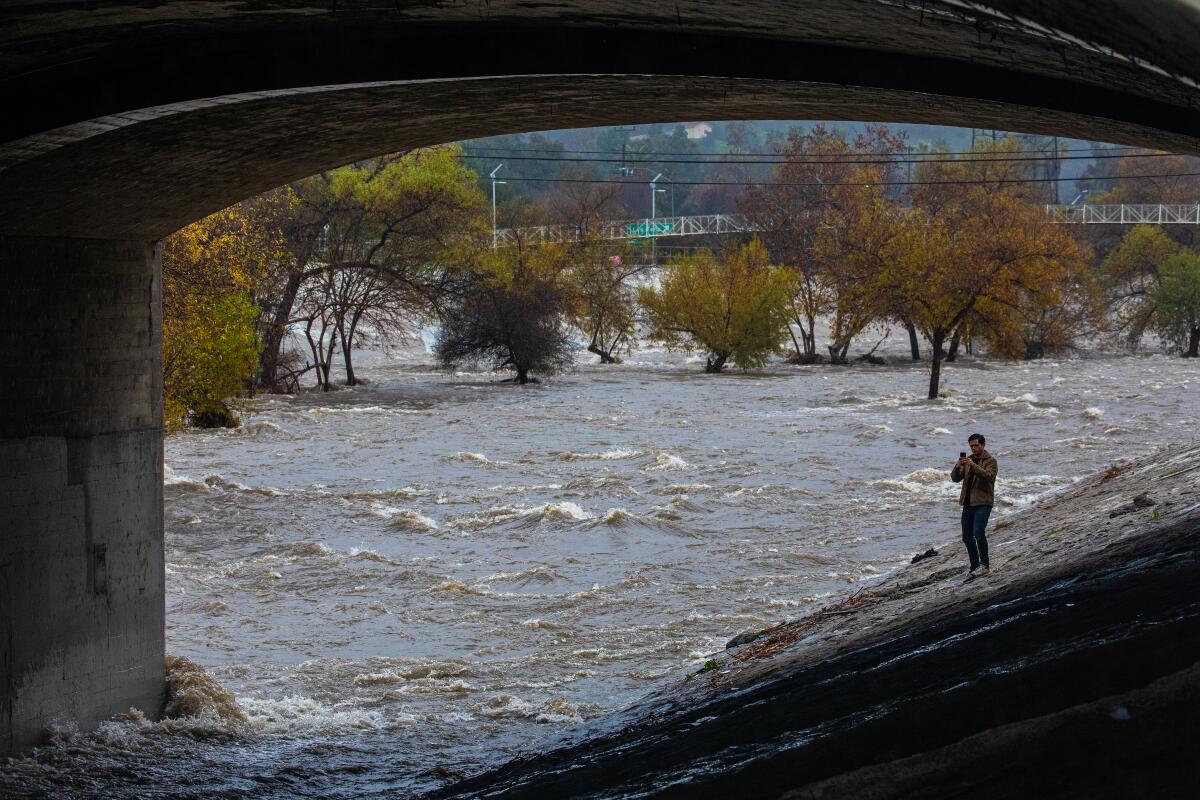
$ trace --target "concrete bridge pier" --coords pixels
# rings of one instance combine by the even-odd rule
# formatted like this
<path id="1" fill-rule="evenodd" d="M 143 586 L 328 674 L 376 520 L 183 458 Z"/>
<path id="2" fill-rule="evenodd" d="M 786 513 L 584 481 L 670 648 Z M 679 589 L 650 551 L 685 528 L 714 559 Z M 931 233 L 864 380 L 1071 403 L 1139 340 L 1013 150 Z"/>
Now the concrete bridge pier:
<path id="1" fill-rule="evenodd" d="M 136 707 L 154 717 L 164 701 L 164 570 L 162 536 L 161 265 L 157 244 L 136 241 L 0 236 L 0 318 L 5 326 L 0 351 L 0 753 L 19 751 L 41 741 L 48 726 L 58 722 L 92 726 L 119 710 Z"/>

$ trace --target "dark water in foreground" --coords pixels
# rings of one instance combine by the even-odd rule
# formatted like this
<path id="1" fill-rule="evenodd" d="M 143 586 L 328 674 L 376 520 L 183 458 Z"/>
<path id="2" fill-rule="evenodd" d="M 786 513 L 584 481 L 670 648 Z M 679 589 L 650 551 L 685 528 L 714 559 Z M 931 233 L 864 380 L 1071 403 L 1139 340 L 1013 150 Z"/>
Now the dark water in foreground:
<path id="1" fill-rule="evenodd" d="M 942 401 L 923 400 L 924 366 L 776 368 L 756 375 L 705 376 L 680 356 L 648 351 L 615 368 L 588 367 L 538 386 L 499 385 L 491 375 L 436 373 L 422 356 L 364 364 L 371 385 L 351 391 L 265 400 L 242 430 L 174 435 L 166 444 L 167 651 L 197 661 L 235 695 L 246 721 L 222 722 L 214 705 L 196 718 L 153 724 L 134 718 L 83 736 L 64 728 L 36 755 L 0 766 L 0 794 L 73 797 L 405 795 L 492 766 L 550 736 L 629 704 L 661 680 L 698 664 L 736 632 L 803 615 L 828 596 L 905 564 L 914 551 L 956 539 L 955 488 L 944 475 L 969 432 L 983 431 L 1000 462 L 999 516 L 1118 459 L 1195 437 L 1200 364 L 1161 356 L 950 365 Z"/>

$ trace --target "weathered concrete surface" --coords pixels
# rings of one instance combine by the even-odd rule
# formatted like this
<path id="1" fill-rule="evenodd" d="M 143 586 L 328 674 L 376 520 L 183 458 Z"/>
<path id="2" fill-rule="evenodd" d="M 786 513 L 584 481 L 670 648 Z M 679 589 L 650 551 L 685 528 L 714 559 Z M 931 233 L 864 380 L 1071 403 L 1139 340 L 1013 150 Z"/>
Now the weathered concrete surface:
<path id="1" fill-rule="evenodd" d="M 0 384 L 0 664 L 0 754 L 36 744 L 50 723 L 89 725 L 134 705 L 156 715 L 164 697 L 164 609 L 162 524 L 161 351 L 160 291 L 157 250 L 146 243 L 0 237 L 0 272 L 7 276 L 0 297 L 0 317 L 8 327 L 0 340 L 0 362 L 6 365 Z"/>
<path id="2" fill-rule="evenodd" d="M 1001 726 L 927 753 L 848 773 L 783 795 L 783 800 L 947 800 L 968 796 L 982 800 L 1049 797 L 1088 800 L 1107 797 L 1200 798 L 1200 771 L 1192 759 L 1200 742 L 1200 664 L 1155 681 L 1145 687 L 1025 721 Z"/>
<path id="3" fill-rule="evenodd" d="M 1200 766 L 1195 759 L 1197 721 L 1180 722 L 1200 705 L 1200 463 L 1200 444 L 1105 472 L 1005 520 L 991 534 L 993 575 L 964 583 L 965 557 L 957 541 L 938 546 L 941 552 L 809 617 L 771 630 L 759 641 L 715 656 L 716 668 L 667 686 L 636 707 L 580 731 L 550 750 L 447 789 L 442 797 L 758 797 L 825 798 L 850 796 L 947 798 L 979 793 L 985 797 L 1072 796 L 1072 786 L 1087 787 L 1089 797 L 1188 796 L 1200 783 Z M 1109 517 L 1143 492 L 1155 506 Z M 1106 729 L 1096 729 L 1099 708 L 1117 712 Z M 880 777 L 896 779 L 895 787 L 864 788 Z"/>
<path id="4" fill-rule="evenodd" d="M 959 124 L 1065 134 L 1184 150 L 1200 150 L 1200 12 L 1190 3 L 1159 0 L 1131 8 L 1115 0 L 1045 4 L 998 0 L 988 8 L 946 1 L 818 0 L 802 6 L 771 0 L 650 5 L 630 0 L 593 0 L 565 5 L 524 2 L 449 4 L 356 2 L 235 4 L 167 1 L 99 10 L 83 2 L 9 3 L 10 25 L 0 27 L 0 107 L 20 111 L 0 116 L 0 232 L 152 240 L 248 195 L 337 164 L 387 151 L 467 137 L 542 128 L 708 118 L 835 118 Z"/>

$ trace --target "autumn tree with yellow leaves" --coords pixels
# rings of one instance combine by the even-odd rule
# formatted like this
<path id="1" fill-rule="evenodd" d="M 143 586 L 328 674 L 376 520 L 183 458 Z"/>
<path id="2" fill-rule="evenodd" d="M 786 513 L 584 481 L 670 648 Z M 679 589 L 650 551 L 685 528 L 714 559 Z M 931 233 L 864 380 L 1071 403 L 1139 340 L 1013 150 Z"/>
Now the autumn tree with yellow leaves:
<path id="1" fill-rule="evenodd" d="M 881 284 L 893 303 L 911 310 L 914 323 L 932 344 L 932 358 L 928 397 L 938 397 L 941 371 L 947 344 L 969 324 L 973 330 L 984 330 L 997 356 L 1019 358 L 1021 308 L 1031 305 L 1047 307 L 1061 301 L 1061 290 L 1070 275 L 1083 270 L 1088 253 L 1063 227 L 1049 224 L 1029 185 L 1020 183 L 1029 162 L 998 161 L 989 158 L 990 148 L 957 160 L 943 157 L 923 165 L 918 174 L 923 184 L 912 192 L 913 206 L 904 213 L 900 230 L 891 247 L 892 257 Z M 1020 146 L 1010 140 L 992 144 L 997 151 L 1016 152 Z"/>
<path id="2" fill-rule="evenodd" d="M 717 255 L 707 252 L 673 259 L 659 287 L 641 287 L 638 298 L 648 317 L 650 338 L 673 348 L 706 353 L 705 372 L 721 373 L 729 361 L 743 369 L 762 367 L 769 356 L 778 352 L 788 324 L 790 301 L 794 291 L 793 278 L 787 271 L 771 264 L 766 248 L 756 239 L 738 249 Z"/>
<path id="3" fill-rule="evenodd" d="M 256 327 L 259 311 L 253 299 L 254 288 L 288 256 L 284 235 L 256 198 L 215 213 L 166 238 L 163 244 L 163 348 L 164 422 L 169 429 L 190 424 L 205 426 L 234 426 L 237 420 L 228 400 L 244 392 L 257 367 L 260 342 Z"/>
<path id="4" fill-rule="evenodd" d="M 864 271 L 874 271 L 878 264 L 875 249 L 889 222 L 872 214 L 883 204 L 887 184 L 896 177 L 898 155 L 908 151 L 902 134 L 882 125 L 870 124 L 851 139 L 842 132 L 819 124 L 807 131 L 794 130 L 777 149 L 782 159 L 770 184 L 747 189 L 740 208 L 756 226 L 772 260 L 793 273 L 789 331 L 795 349 L 794 360 L 802 362 L 818 361 L 815 325 L 821 316 L 832 315 L 832 341 L 829 346 L 830 361 L 844 363 L 851 340 L 876 317 L 861 301 L 869 289 L 863 282 Z"/>

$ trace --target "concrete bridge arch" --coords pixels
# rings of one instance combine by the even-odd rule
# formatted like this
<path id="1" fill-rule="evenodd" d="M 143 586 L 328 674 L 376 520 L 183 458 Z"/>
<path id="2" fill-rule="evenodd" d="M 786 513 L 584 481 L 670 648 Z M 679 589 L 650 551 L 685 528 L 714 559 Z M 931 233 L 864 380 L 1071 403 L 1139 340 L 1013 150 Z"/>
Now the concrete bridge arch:
<path id="1" fill-rule="evenodd" d="M 73 720 L 87 725 L 133 705 L 155 711 L 163 692 L 161 329 L 157 240 L 189 222 L 246 196 L 335 165 L 386 152 L 467 137 L 548 128 L 691 119 L 818 118 L 955 124 L 1070 135 L 1200 153 L 1200 11 L 1184 0 L 1146 3 L 996 0 L 986 6 L 954 0 L 821 0 L 799 6 L 774 0 L 681 3 L 651 8 L 628 0 L 596 0 L 562 7 L 526 2 L 457 4 L 347 2 L 242 4 L 163 2 L 106 6 L 70 1 L 0 4 L 0 211 L 0 317 L 7 327 L 0 353 L 9 370 L 0 387 L 0 644 L 0 752 L 32 745 L 51 722 Z"/>

